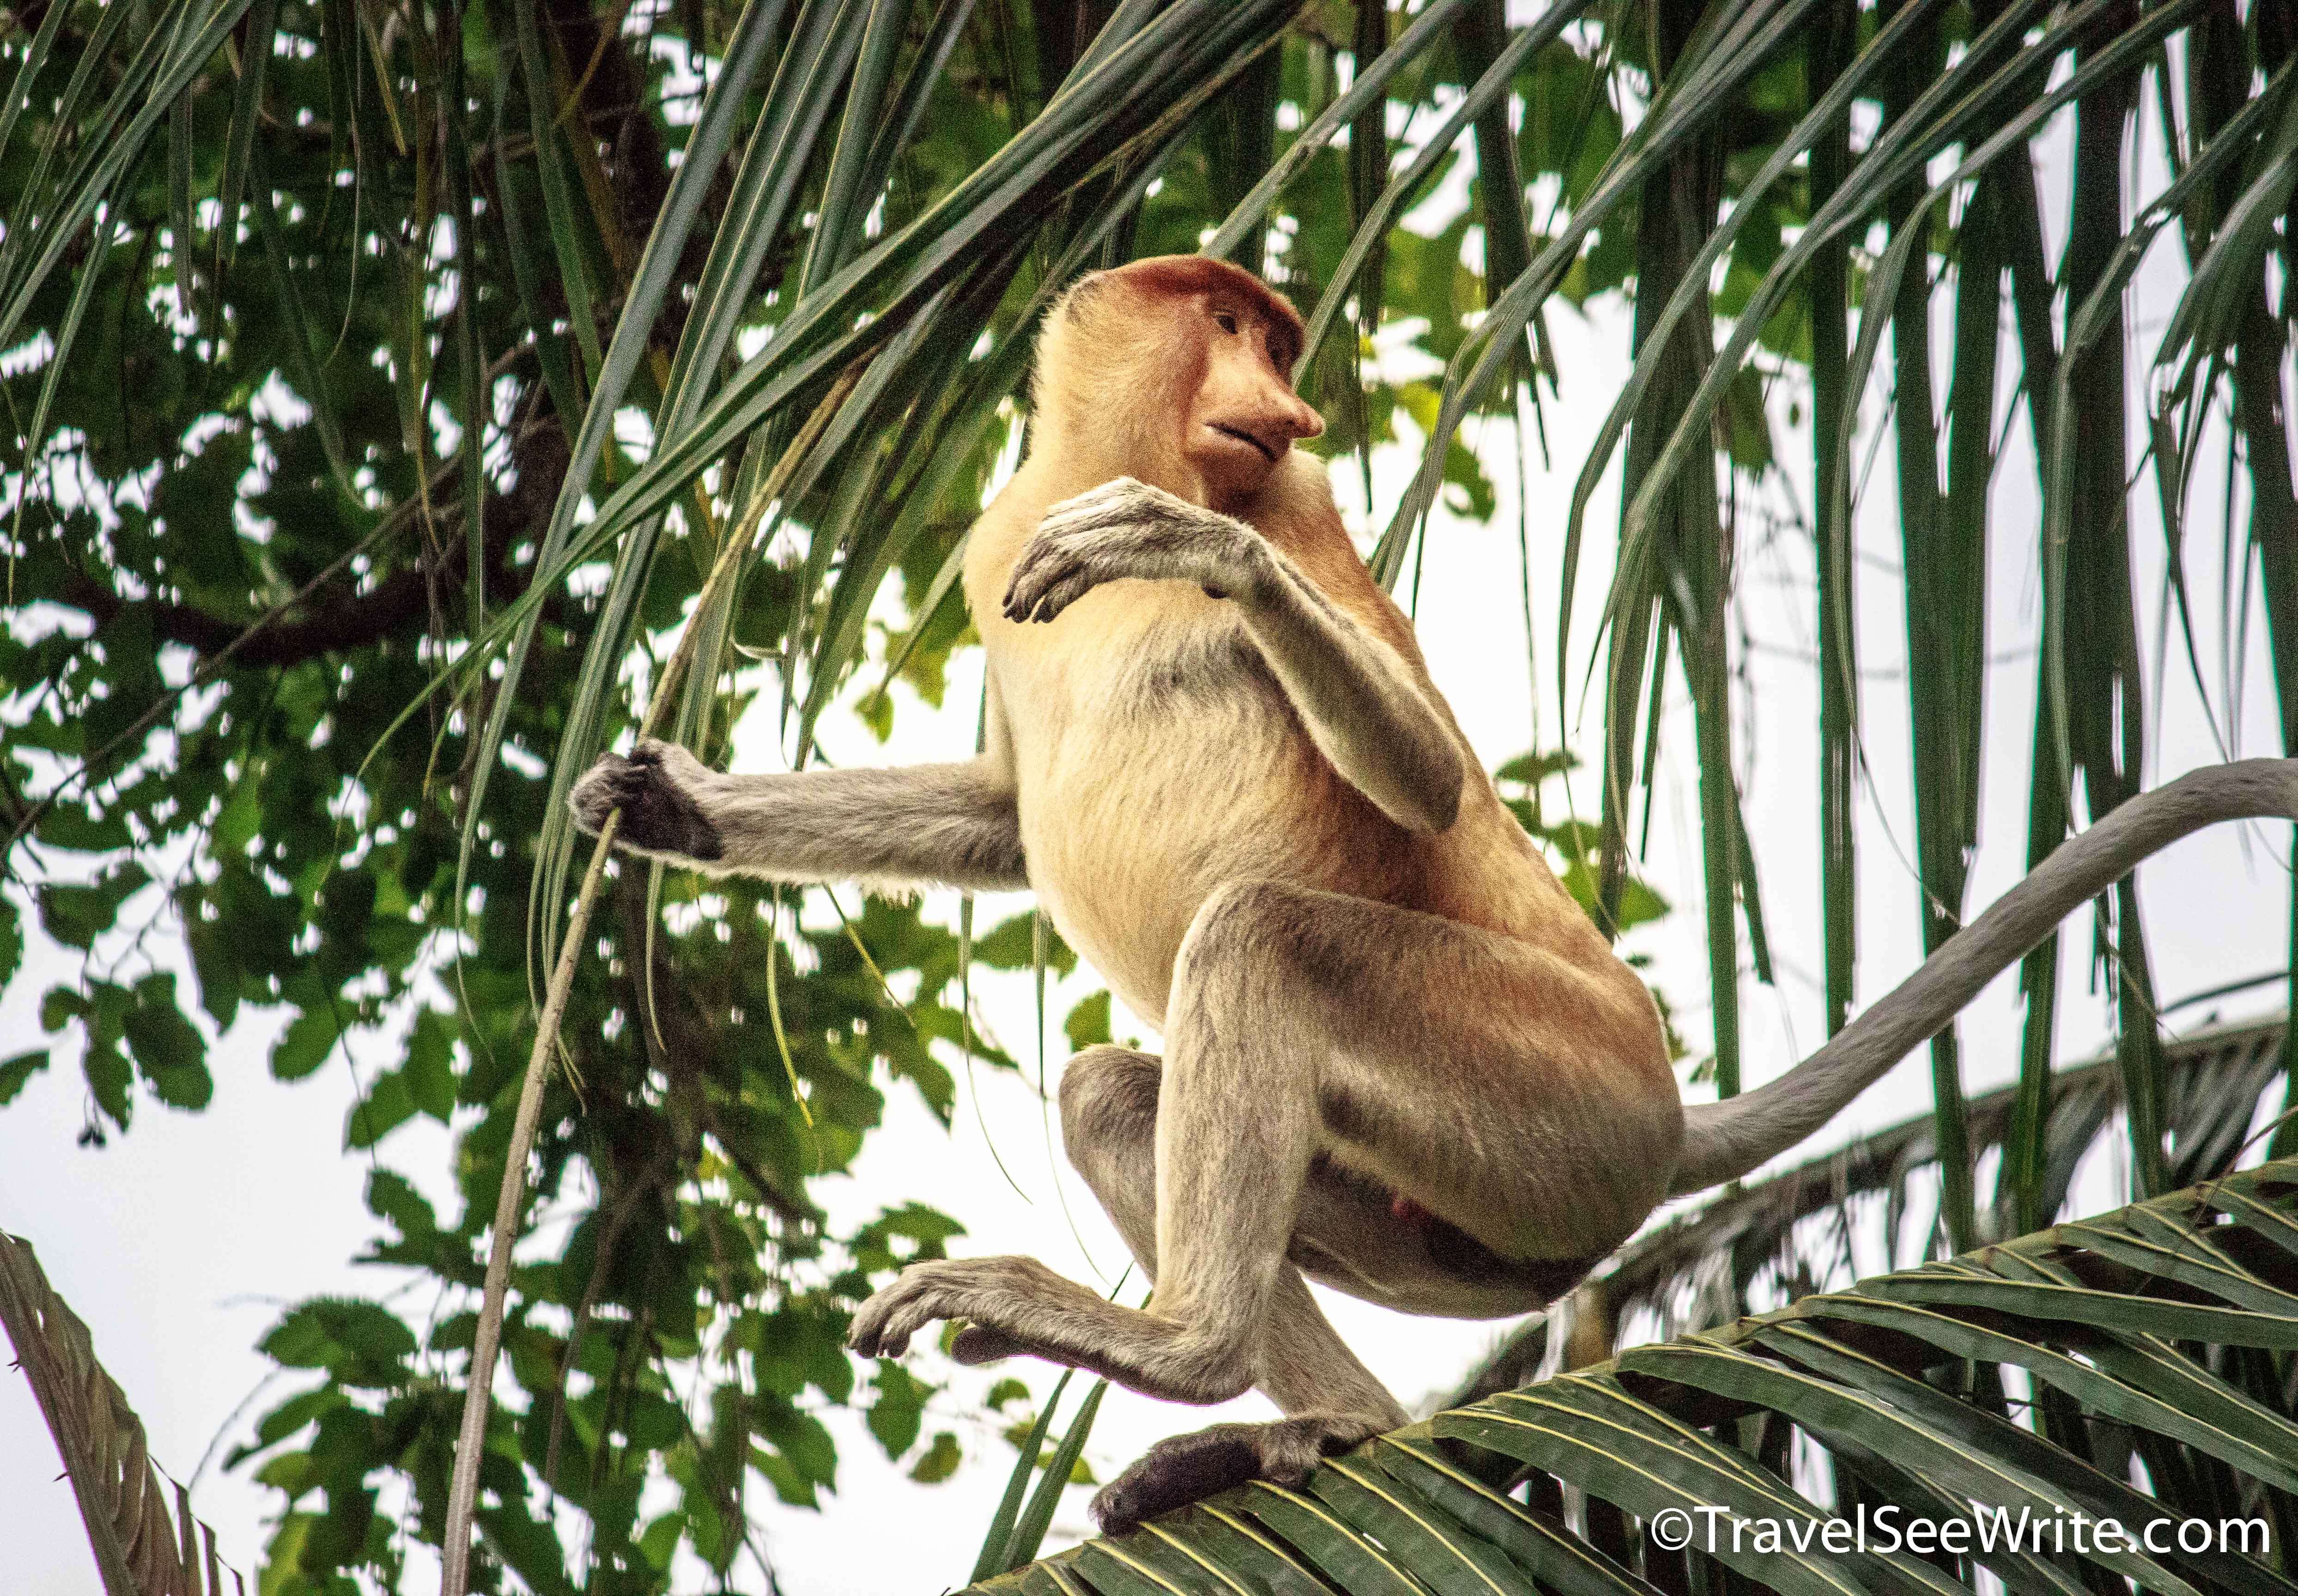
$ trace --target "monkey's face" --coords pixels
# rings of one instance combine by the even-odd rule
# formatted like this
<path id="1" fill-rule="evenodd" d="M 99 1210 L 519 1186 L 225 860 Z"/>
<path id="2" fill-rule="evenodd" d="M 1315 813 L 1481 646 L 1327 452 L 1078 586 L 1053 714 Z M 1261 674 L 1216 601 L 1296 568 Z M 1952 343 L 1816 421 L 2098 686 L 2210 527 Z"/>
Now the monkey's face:
<path id="1" fill-rule="evenodd" d="M 1322 432 L 1322 418 L 1293 391 L 1290 374 L 1302 351 L 1302 327 L 1294 309 L 1258 278 L 1229 262 L 1193 254 L 1148 258 L 1082 277 L 1065 296 L 1040 343 L 1036 398 L 1051 424 L 1039 447 L 1081 457 L 1186 496 L 1202 490 L 1211 509 L 1232 509 L 1261 492 L 1294 442 Z"/>
<path id="2" fill-rule="evenodd" d="M 1183 335 L 1202 350 L 1202 376 L 1186 409 L 1182 449 L 1216 500 L 1252 494 L 1263 485 L 1294 441 L 1316 436 L 1324 429 L 1320 415 L 1293 391 L 1289 372 L 1298 353 L 1298 333 L 1246 294 L 1216 291 L 1188 296 L 1177 306 Z"/>

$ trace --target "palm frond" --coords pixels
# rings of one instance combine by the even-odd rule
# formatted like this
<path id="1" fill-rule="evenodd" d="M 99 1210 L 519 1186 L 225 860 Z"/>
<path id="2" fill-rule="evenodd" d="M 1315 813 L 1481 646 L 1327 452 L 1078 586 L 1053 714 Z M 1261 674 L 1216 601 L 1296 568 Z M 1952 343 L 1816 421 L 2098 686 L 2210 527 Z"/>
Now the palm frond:
<path id="1" fill-rule="evenodd" d="M 213 1529 L 192 1517 L 186 1491 L 175 1486 L 176 1517 L 171 1524 L 162 1477 L 149 1458 L 144 1425 L 95 1354 L 89 1328 L 52 1289 L 28 1241 L 0 1232 L 0 1318 L 58 1450 L 76 1497 L 107 1596 L 222 1596 Z"/>
<path id="2" fill-rule="evenodd" d="M 1327 1462 L 1296 1490 L 1262 1482 L 1228 1492 L 1114 1542 L 1092 1541 L 975 1590 L 1115 1595 L 1209 1591 L 1638 1593 L 1753 1588 L 1810 1596 L 1968 1591 L 1983 1569 L 2013 1591 L 2066 1593 L 2122 1584 L 2188 1596 L 2293 1592 L 2282 1537 L 2298 1483 L 2298 1412 L 2289 1379 L 2298 1345 L 2298 1162 L 2280 1161 L 1920 1268 L 1897 1271 L 1445 1411 Z M 2274 1056 L 2274 1034 L 2258 1030 L 2209 1068 L 2236 1074 Z M 1962 1535 L 1920 1546 L 1880 1532 L 1919 1519 L 1964 1521 Z M 2111 1090 L 2112 1066 L 2096 1066 L 2074 1096 L 2095 1099 Z M 2077 1520 L 2118 1524 L 2121 1536 L 2066 1534 Z M 1929 1121 L 1901 1133 L 1904 1154 Z"/>

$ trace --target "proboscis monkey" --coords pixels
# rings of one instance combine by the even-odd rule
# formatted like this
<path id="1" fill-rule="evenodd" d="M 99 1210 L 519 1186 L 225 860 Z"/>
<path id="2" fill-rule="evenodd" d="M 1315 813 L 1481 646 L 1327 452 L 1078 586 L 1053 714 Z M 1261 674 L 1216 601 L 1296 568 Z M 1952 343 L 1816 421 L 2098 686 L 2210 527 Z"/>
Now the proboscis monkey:
<path id="1" fill-rule="evenodd" d="M 2084 901 L 2174 837 L 2219 817 L 2298 815 L 2298 764 L 2261 760 L 2198 773 L 2120 808 L 2073 841 L 1810 1061 L 1763 1088 L 1719 1104 L 1682 1107 L 1653 1004 L 1500 801 L 1427 674 L 1406 620 L 1353 551 L 1319 463 L 1290 447 L 1322 426 L 1289 385 L 1302 332 L 1291 306 L 1243 270 L 1204 257 L 1170 257 L 1086 277 L 1052 310 L 1039 341 L 1029 456 L 974 525 L 963 576 L 988 657 L 988 751 L 971 762 L 903 769 L 725 775 L 660 742 L 602 757 L 573 795 L 586 830 L 619 806 L 623 847 L 694 868 L 789 881 L 1033 889 L 1063 936 L 1164 1038 L 1165 1056 L 1098 1046 L 1070 1061 L 1059 1087 L 1066 1150 L 1155 1284 L 1147 1309 L 1120 1307 L 1025 1257 L 917 1262 L 859 1311 L 850 1341 L 864 1354 L 898 1355 L 930 1320 L 962 1319 L 961 1360 L 1031 1352 L 1168 1400 L 1209 1404 L 1259 1386 L 1286 1415 L 1165 1440 L 1098 1495 L 1094 1510 L 1109 1531 L 1248 1478 L 1297 1482 L 1318 1460 L 1407 1418 L 1322 1317 L 1302 1277 L 1407 1312 L 1491 1318 L 1537 1310 L 1575 1285 L 1663 1200 L 1741 1175 L 1817 1128 Z"/>

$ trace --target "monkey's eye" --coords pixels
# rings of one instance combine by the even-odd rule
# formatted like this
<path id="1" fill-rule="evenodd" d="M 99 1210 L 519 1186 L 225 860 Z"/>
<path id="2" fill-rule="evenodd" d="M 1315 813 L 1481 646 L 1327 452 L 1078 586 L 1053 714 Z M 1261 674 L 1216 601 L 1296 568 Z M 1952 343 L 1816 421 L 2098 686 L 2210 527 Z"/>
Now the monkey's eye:
<path id="1" fill-rule="evenodd" d="M 1225 310 L 1217 310 L 1212 312 L 1212 319 L 1224 333 L 1234 335 L 1240 331 L 1240 324 L 1236 315 Z"/>

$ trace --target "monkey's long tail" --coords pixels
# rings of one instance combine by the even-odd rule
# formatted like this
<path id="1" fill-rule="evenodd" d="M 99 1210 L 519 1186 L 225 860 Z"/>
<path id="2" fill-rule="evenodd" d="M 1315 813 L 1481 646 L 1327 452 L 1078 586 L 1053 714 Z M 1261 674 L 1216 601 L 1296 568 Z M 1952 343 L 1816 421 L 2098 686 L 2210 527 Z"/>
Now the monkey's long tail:
<path id="1" fill-rule="evenodd" d="M 1687 1195 L 1745 1174 L 1817 1129 L 1913 1049 L 1936 1034 L 1993 978 L 2046 938 L 2069 913 L 2110 887 L 2154 852 L 2210 823 L 2244 818 L 2298 819 L 2298 759 L 2253 759 L 2199 770 L 2126 802 L 2049 856 L 2036 870 L 1941 947 L 1915 973 L 1786 1075 L 1732 1100 L 1687 1107 L 1684 1143 L 1669 1195 Z"/>

